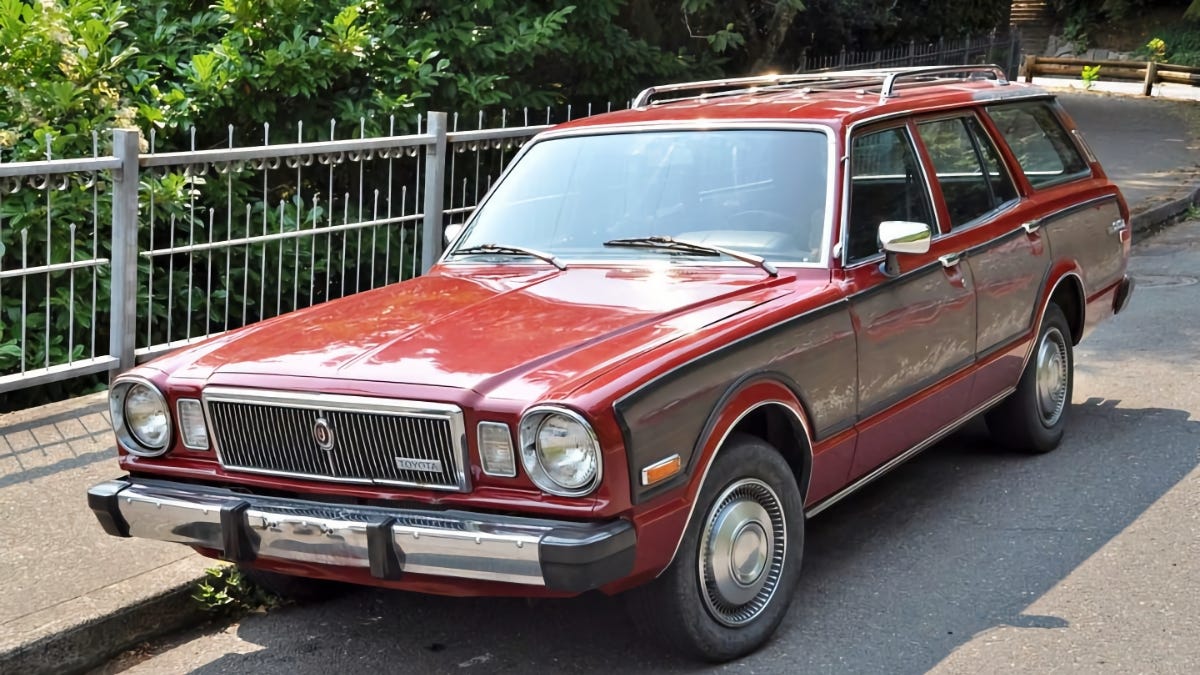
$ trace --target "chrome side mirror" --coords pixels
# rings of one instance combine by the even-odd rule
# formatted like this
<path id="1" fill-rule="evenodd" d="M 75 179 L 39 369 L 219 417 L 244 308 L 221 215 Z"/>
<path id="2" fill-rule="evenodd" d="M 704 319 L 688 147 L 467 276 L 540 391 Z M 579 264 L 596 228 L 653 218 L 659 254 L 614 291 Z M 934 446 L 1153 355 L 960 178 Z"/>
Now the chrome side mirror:
<path id="1" fill-rule="evenodd" d="M 932 235 L 929 225 L 924 223 L 904 221 L 885 221 L 879 224 L 878 235 L 879 242 L 883 251 L 890 253 L 921 254 L 929 251 Z"/>
<path id="2" fill-rule="evenodd" d="M 444 230 L 444 239 L 447 246 L 453 243 L 463 231 L 465 225 L 459 224 L 453 224 L 445 226 Z"/>
<path id="3" fill-rule="evenodd" d="M 899 273 L 899 266 L 896 258 L 896 254 L 921 254 L 929 252 L 932 236 L 930 225 L 924 223 L 904 221 L 885 221 L 879 224 L 878 233 L 878 240 L 881 248 L 886 254 L 886 260 L 884 270 L 889 276 L 894 276 Z"/>

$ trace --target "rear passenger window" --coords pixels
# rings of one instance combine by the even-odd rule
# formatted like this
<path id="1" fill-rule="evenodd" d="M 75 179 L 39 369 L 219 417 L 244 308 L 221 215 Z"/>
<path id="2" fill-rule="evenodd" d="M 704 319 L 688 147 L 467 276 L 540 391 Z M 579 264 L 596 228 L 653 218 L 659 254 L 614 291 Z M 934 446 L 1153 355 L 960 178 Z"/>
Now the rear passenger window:
<path id="1" fill-rule="evenodd" d="M 918 125 L 919 133 L 932 162 L 949 213 L 951 228 L 958 228 L 991 212 L 1016 197 L 1015 187 L 999 159 L 999 155 L 974 117 L 964 117 L 925 122 Z"/>
<path id="2" fill-rule="evenodd" d="M 1090 175 L 1090 168 L 1048 104 L 1043 102 L 1033 102 L 993 106 L 987 109 L 989 115 L 1012 150 L 1031 184 L 1036 188 Z"/>
<path id="3" fill-rule="evenodd" d="M 857 137 L 852 142 L 850 204 L 845 245 L 847 260 L 851 262 L 879 254 L 878 227 L 883 221 L 905 221 L 925 223 L 937 231 L 929 201 L 927 187 L 921 174 L 914 147 L 905 127 L 898 127 Z"/>
<path id="4" fill-rule="evenodd" d="M 967 122 L 967 126 L 976 142 L 976 146 L 981 153 L 995 203 L 997 207 L 1018 198 L 1018 194 L 1013 179 L 1006 168 L 998 150 L 977 119 L 969 118 Z"/>

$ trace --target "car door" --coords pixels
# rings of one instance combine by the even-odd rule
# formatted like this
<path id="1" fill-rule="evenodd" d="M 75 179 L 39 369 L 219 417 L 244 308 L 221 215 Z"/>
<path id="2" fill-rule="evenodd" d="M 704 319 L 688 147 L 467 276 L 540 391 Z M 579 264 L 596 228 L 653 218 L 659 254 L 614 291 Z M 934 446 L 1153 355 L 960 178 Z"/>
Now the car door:
<path id="1" fill-rule="evenodd" d="M 850 140 L 850 160 L 847 172 L 847 206 L 843 224 L 842 255 L 858 355 L 857 407 L 859 436 L 850 478 L 861 477 L 928 438 L 962 414 L 970 386 L 970 367 L 975 357 L 975 298 L 969 267 L 962 263 L 940 230 L 927 178 L 909 123 L 901 122 L 885 127 L 874 127 L 855 132 Z M 897 256 L 897 270 L 886 271 L 877 236 L 880 222 L 896 220 L 927 223 L 935 234 L 929 253 Z"/>
<path id="2" fill-rule="evenodd" d="M 935 187 L 950 227 L 948 241 L 969 268 L 976 295 L 976 327 L 975 352 L 978 368 L 969 400 L 972 409 L 992 400 L 1018 381 L 1024 353 L 1020 348 L 1032 327 L 1033 312 L 1050 260 L 1050 253 L 1041 231 L 1021 227 L 1031 215 L 1029 203 L 1020 201 L 1015 182 L 980 119 L 972 110 L 924 118 L 917 122 L 917 135 L 936 176 Z"/>

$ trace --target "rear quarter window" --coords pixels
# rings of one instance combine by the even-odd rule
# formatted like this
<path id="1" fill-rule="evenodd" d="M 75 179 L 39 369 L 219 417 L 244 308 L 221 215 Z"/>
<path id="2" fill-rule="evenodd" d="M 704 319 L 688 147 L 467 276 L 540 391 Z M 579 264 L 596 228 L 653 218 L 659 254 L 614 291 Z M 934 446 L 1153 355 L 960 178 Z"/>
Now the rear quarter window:
<path id="1" fill-rule="evenodd" d="M 1038 188 L 1090 176 L 1090 167 L 1047 102 L 1028 102 L 990 106 L 986 110 L 1002 136 L 1012 150 L 1031 185 Z"/>

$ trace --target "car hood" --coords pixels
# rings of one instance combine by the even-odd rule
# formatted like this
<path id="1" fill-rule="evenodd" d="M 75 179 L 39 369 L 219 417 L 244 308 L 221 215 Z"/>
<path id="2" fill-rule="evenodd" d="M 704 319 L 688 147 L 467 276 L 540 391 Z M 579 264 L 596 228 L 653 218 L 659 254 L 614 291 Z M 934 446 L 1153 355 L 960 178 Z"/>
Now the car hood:
<path id="1" fill-rule="evenodd" d="M 232 380 L 227 375 L 314 377 L 460 388 L 506 398 L 539 396 L 544 390 L 597 373 L 637 353 L 794 290 L 796 280 L 785 273 L 774 279 L 757 270 L 737 268 L 631 268 L 573 267 L 564 271 L 509 266 L 489 269 L 439 269 L 426 276 L 337 300 L 256 324 L 164 358 L 154 365 L 178 378 Z"/>

